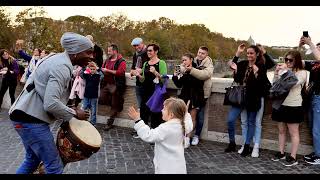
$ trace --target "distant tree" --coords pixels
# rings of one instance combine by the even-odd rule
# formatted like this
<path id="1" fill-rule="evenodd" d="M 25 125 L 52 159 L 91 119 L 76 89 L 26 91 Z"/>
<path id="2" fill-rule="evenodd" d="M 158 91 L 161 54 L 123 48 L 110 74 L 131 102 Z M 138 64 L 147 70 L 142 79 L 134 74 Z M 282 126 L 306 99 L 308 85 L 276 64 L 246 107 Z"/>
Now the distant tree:
<path id="1" fill-rule="evenodd" d="M 12 51 L 13 49 L 14 41 L 14 37 L 13 28 L 11 24 L 10 25 L 10 20 L 8 12 L 6 12 L 5 7 L 0 7 L 0 25 L 1 29 L 0 34 L 0 48 L 4 48 L 9 50 Z"/>
<path id="2" fill-rule="evenodd" d="M 203 24 L 178 24 L 169 18 L 163 17 L 149 21 L 133 21 L 123 14 L 113 14 L 109 16 L 104 16 L 97 20 L 92 17 L 77 15 L 71 16 L 62 21 L 58 20 L 54 20 L 48 17 L 46 12 L 41 7 L 27 8 L 17 14 L 14 26 L 10 25 L 10 20 L 2 7 L 0 10 L 0 24 L 2 28 L 0 32 L 0 42 L 2 47 L 12 48 L 16 39 L 24 39 L 26 43 L 26 48 L 31 50 L 36 47 L 50 50 L 61 51 L 63 50 L 60 44 L 60 39 L 62 34 L 67 31 L 75 32 L 84 35 L 91 34 L 94 38 L 95 42 L 104 49 L 111 43 L 119 45 L 120 53 L 127 57 L 132 56 L 134 51 L 130 43 L 133 38 L 140 37 L 144 39 L 145 44 L 154 43 L 158 44 L 160 47 L 159 57 L 167 60 L 172 59 L 179 59 L 183 54 L 188 52 L 196 54 L 200 46 L 207 46 L 209 49 L 209 56 L 214 60 L 228 60 L 233 57 L 239 44 L 244 43 L 249 44 L 244 40 L 237 40 L 225 37 L 220 32 L 212 32 Z M 270 55 L 274 58 L 278 58 L 279 56 L 283 56 L 285 52 L 269 47 L 265 47 Z M 245 53 L 240 58 L 245 58 Z M 305 58 L 312 58 L 310 55 Z"/>

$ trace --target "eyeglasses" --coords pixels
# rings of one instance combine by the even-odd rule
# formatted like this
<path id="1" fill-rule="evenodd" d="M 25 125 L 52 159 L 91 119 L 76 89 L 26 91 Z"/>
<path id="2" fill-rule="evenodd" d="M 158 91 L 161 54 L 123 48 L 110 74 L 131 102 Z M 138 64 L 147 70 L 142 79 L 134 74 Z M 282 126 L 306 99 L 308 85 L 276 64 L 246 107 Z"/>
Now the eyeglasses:
<path id="1" fill-rule="evenodd" d="M 154 50 L 148 49 L 147 52 L 152 52 Z"/>
<path id="2" fill-rule="evenodd" d="M 287 62 L 289 61 L 291 64 L 294 60 L 295 59 L 286 58 L 284 59 L 286 63 Z"/>

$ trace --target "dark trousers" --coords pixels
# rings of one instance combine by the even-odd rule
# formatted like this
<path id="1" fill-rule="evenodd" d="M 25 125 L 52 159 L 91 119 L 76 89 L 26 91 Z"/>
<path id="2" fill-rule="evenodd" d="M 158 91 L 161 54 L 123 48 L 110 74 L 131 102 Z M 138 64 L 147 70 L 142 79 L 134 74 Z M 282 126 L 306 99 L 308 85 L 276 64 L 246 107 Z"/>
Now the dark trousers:
<path id="1" fill-rule="evenodd" d="M 164 122 L 162 118 L 162 112 L 151 112 L 149 108 L 146 104 L 146 103 L 152 95 L 153 93 L 153 91 L 147 92 L 149 91 L 145 91 L 145 95 L 142 98 L 142 100 L 140 110 L 140 115 L 142 120 L 148 125 L 149 121 L 150 123 L 150 127 L 153 129 L 157 127 L 162 123 Z"/>
<path id="2" fill-rule="evenodd" d="M 10 80 L 14 82 L 9 82 L 9 80 L 3 79 L 0 91 L 0 109 L 3 101 L 3 99 L 5 94 L 9 87 L 9 93 L 11 101 L 11 106 L 14 103 L 15 99 L 15 92 L 17 84 L 16 80 Z"/>

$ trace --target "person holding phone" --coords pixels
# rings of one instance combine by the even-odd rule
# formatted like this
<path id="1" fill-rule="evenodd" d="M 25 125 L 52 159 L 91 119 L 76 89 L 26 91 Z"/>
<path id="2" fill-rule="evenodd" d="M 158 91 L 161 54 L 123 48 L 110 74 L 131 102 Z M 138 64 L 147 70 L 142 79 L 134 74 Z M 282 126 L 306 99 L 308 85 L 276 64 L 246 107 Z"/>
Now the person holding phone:
<path id="1" fill-rule="evenodd" d="M 15 92 L 17 85 L 17 80 L 19 72 L 19 67 L 16 59 L 10 55 L 8 50 L 4 49 L 1 49 L 0 52 L 0 74 L 2 77 L 2 79 L 0 91 L 0 110 L 1 108 L 4 96 L 8 89 L 9 89 L 9 93 L 11 101 L 11 104 L 13 104 L 15 100 Z"/>
<path id="2" fill-rule="evenodd" d="M 185 67 L 187 67 L 191 66 L 195 68 L 196 68 L 196 64 L 193 62 L 194 58 L 192 54 L 188 53 L 187 53 L 182 56 L 182 64 L 178 66 L 175 67 L 177 67 L 173 75 L 172 79 L 175 85 L 179 88 L 181 88 L 181 93 L 177 96 L 182 99 L 183 99 L 186 104 L 189 100 L 190 102 L 189 108 L 188 110 L 190 113 L 192 118 L 193 126 L 194 128 L 196 125 L 196 117 L 200 107 L 205 105 L 204 94 L 203 86 L 204 82 L 203 80 L 200 80 L 190 75 L 190 73 L 185 71 Z M 190 140 L 191 134 L 190 132 L 187 136 L 186 140 L 185 145 L 186 148 L 190 146 Z"/>
<path id="3" fill-rule="evenodd" d="M 307 37 L 301 36 L 299 44 L 302 45 L 306 44 L 309 45 L 315 58 L 316 58 L 316 61 L 304 61 L 304 68 L 309 71 L 310 71 L 310 76 L 309 83 L 311 88 L 309 93 L 312 95 L 311 100 L 311 104 L 310 113 L 311 117 L 309 117 L 312 131 L 313 143 L 313 147 L 314 151 L 311 154 L 304 156 L 304 160 L 308 163 L 311 164 L 316 165 L 320 164 L 320 115 L 319 111 L 320 107 L 320 45 L 318 42 L 317 46 L 314 45 L 310 37 Z"/>
<path id="4" fill-rule="evenodd" d="M 194 59 L 193 61 L 196 65 L 196 67 L 191 66 L 185 67 L 185 71 L 190 73 L 190 75 L 200 80 L 204 81 L 203 89 L 204 93 L 204 98 L 205 102 L 203 106 L 200 106 L 196 119 L 195 135 L 192 137 L 191 144 L 195 146 L 198 145 L 204 122 L 205 118 L 204 116 L 205 112 L 205 108 L 207 103 L 207 101 L 211 94 L 212 80 L 214 67 L 213 66 L 213 62 L 209 55 L 209 49 L 205 46 L 201 46 L 198 50 L 197 55 Z"/>

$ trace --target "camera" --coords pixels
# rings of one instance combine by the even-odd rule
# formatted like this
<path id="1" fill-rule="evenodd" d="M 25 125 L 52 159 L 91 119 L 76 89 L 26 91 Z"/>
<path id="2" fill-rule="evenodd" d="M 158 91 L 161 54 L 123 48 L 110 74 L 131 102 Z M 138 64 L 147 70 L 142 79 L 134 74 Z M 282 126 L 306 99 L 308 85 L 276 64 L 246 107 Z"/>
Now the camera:
<path id="1" fill-rule="evenodd" d="M 308 32 L 309 31 L 303 31 L 303 36 L 305 37 L 309 37 Z"/>

